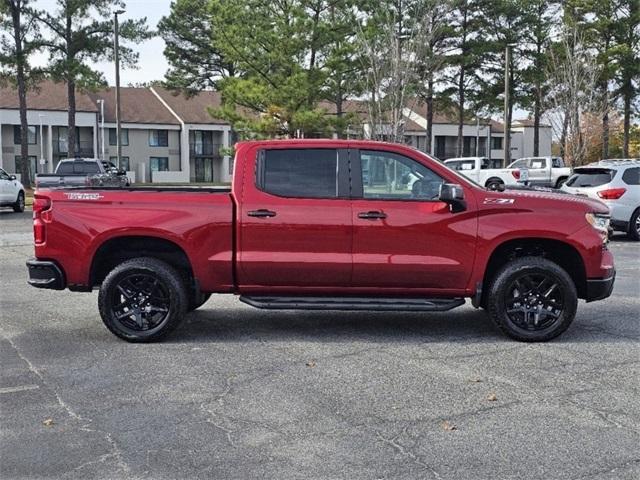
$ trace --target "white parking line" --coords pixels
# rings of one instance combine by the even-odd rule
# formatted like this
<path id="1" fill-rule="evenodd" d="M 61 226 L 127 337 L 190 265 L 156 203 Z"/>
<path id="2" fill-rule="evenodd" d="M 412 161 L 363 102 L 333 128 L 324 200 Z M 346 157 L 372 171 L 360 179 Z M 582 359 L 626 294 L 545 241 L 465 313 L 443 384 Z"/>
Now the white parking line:
<path id="1" fill-rule="evenodd" d="M 29 384 L 31 385 L 27 385 L 12 387 L 8 387 L 0 388 L 0 394 L 9 393 L 19 392 L 38 389 L 40 385 Z"/>

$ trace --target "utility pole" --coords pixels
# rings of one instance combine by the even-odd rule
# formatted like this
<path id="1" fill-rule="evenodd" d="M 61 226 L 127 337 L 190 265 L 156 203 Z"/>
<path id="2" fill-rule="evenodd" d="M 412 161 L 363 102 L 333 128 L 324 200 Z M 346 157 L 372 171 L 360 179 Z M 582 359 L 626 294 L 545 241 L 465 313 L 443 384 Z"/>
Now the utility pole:
<path id="1" fill-rule="evenodd" d="M 43 117 L 47 116 L 46 115 L 42 114 L 39 114 L 40 139 L 40 153 L 41 153 L 39 162 L 41 166 L 44 166 L 46 162 L 44 156 L 44 146 L 43 125 Z"/>
<path id="2" fill-rule="evenodd" d="M 119 169 L 121 157 L 121 119 L 120 90 L 120 79 L 119 56 L 119 36 L 118 15 L 126 12 L 123 10 L 119 10 L 114 13 L 114 41 L 115 63 L 115 79 L 116 117 L 116 134 L 117 156 L 117 164 Z"/>
<path id="3" fill-rule="evenodd" d="M 100 102 L 101 122 L 100 121 L 101 128 L 101 160 L 105 162 L 105 147 L 104 124 L 104 99 L 98 99 L 99 104 Z"/>
<path id="4" fill-rule="evenodd" d="M 510 135 L 511 131 L 511 115 L 510 92 L 510 88 L 511 80 L 510 76 L 511 70 L 511 48 L 517 44 L 507 44 L 505 48 L 505 88 L 504 111 L 504 163 L 503 167 L 507 166 L 511 161 L 510 149 L 511 149 Z"/>

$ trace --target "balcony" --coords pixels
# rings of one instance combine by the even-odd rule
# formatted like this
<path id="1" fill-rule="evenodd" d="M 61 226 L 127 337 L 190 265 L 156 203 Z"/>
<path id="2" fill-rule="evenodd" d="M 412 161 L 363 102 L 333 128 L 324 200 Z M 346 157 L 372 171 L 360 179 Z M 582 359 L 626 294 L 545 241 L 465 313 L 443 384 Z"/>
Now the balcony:
<path id="1" fill-rule="evenodd" d="M 91 141 L 77 141 L 75 149 L 75 157 L 94 157 L 93 142 Z M 67 141 L 58 140 L 53 142 L 53 154 L 57 156 L 68 156 L 68 145 Z"/>

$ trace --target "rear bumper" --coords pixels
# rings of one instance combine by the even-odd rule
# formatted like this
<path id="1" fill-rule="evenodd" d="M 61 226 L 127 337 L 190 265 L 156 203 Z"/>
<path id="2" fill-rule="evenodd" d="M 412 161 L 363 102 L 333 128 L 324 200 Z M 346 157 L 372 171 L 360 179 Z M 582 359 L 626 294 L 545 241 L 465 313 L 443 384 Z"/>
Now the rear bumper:
<path id="1" fill-rule="evenodd" d="M 43 261 L 34 259 L 30 259 L 26 263 L 28 269 L 29 275 L 28 283 L 37 288 L 42 288 L 59 290 L 63 290 L 65 287 L 65 278 L 62 270 L 54 261 Z"/>
<path id="2" fill-rule="evenodd" d="M 600 300 L 609 297 L 611 294 L 613 289 L 615 278 L 615 270 L 610 277 L 603 279 L 587 279 L 587 290 L 586 301 L 588 302 Z"/>

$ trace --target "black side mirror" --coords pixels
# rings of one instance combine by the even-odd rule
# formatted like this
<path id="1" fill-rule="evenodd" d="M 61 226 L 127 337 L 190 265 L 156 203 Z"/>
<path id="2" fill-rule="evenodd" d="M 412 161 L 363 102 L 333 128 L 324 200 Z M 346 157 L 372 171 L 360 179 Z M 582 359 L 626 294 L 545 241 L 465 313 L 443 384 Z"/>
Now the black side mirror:
<path id="1" fill-rule="evenodd" d="M 467 206 L 464 197 L 464 191 L 460 184 L 450 184 L 444 183 L 440 185 L 439 200 L 450 205 L 450 210 L 454 213 L 465 211 Z"/>
<path id="2" fill-rule="evenodd" d="M 17 179 L 16 175 L 10 175 L 9 178 L 9 180 L 13 180 L 12 181 Z"/>

